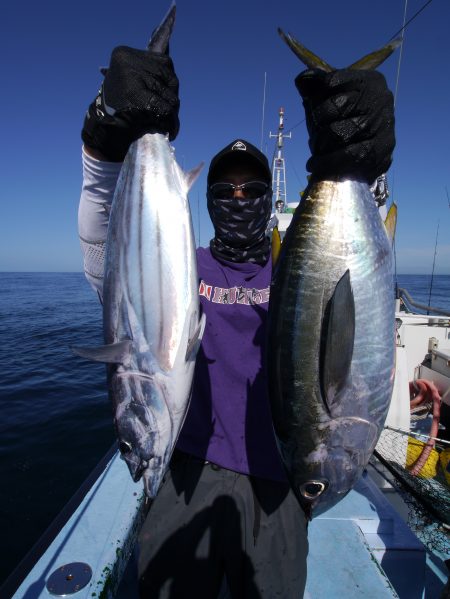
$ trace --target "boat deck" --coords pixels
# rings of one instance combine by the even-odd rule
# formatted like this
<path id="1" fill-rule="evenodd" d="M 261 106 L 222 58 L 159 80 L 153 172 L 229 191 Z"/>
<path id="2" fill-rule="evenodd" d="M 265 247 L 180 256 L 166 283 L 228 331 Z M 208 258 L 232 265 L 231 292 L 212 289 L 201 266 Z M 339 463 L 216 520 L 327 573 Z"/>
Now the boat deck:
<path id="1" fill-rule="evenodd" d="M 309 573 L 307 585 L 307 591 L 312 599 L 330 597 L 361 597 L 372 598 L 396 597 L 412 599 L 439 597 L 445 584 L 445 565 L 439 560 L 433 561 L 432 557 L 379 489 L 370 476 L 366 472 L 353 490 L 342 501 L 312 522 L 310 528 L 310 554 L 308 560 Z"/>
<path id="2" fill-rule="evenodd" d="M 408 599 L 437 598 L 444 588 L 447 574 L 444 562 L 432 558 L 366 472 L 353 490 L 335 507 L 313 520 L 309 529 L 310 552 L 308 559 L 308 577 L 305 597 L 313 599 L 336 597 L 361 597 L 378 599 L 397 597 Z M 45 587 L 52 573 L 57 584 L 64 584 L 73 591 L 82 578 L 67 576 L 67 570 L 60 569 L 63 565 L 79 562 L 90 565 L 92 577 L 89 583 L 73 595 L 76 599 L 114 597 L 132 599 L 137 596 L 134 555 L 126 568 L 126 561 L 132 550 L 143 513 L 141 487 L 132 482 L 125 464 L 116 454 L 108 464 L 102 475 L 97 479 L 80 504 L 14 594 L 13 598 L 30 599 L 55 597 Z"/>

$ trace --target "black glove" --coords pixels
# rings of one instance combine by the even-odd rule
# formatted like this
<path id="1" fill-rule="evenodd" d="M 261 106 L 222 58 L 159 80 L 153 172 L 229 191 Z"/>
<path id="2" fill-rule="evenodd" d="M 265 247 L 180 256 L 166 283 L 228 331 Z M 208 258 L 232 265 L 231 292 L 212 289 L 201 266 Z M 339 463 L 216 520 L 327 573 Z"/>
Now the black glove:
<path id="1" fill-rule="evenodd" d="M 312 154 L 305 167 L 317 178 L 346 177 L 359 178 L 371 183 L 380 175 L 387 171 L 392 161 L 392 153 L 395 145 L 393 95 L 388 89 L 383 75 L 376 71 L 343 69 L 327 73 L 319 69 L 303 71 L 296 79 L 295 84 L 303 99 L 309 136 L 309 144 Z"/>
<path id="2" fill-rule="evenodd" d="M 113 50 L 109 67 L 98 96 L 90 106 L 86 115 L 82 132 L 82 139 L 86 145 L 99 151 L 110 161 L 122 161 L 131 143 L 146 133 L 168 133 L 170 140 L 175 139 L 179 129 L 179 121 L 178 117 L 179 105 L 178 91 L 179 85 L 172 61 L 168 55 L 119 46 Z"/>

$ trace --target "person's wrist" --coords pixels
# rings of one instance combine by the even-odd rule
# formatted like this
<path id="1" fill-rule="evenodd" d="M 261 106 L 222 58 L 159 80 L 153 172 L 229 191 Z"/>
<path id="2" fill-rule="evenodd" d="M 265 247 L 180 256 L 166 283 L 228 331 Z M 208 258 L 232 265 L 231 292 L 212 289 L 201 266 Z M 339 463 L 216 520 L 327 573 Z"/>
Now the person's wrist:
<path id="1" fill-rule="evenodd" d="M 112 161 L 101 152 L 95 148 L 93 148 L 85 144 L 84 143 L 83 147 L 86 154 L 91 157 L 97 160 L 104 162 L 114 162 L 116 161 Z"/>
<path id="2" fill-rule="evenodd" d="M 85 146 L 89 148 L 92 156 L 95 157 L 92 152 L 102 156 L 102 160 L 110 162 L 123 162 L 125 156 L 129 147 L 133 140 L 130 124 L 123 118 L 119 118 L 117 114 L 113 117 L 106 115 L 99 116 L 96 112 L 94 104 L 91 105 L 85 118 L 81 136 Z"/>

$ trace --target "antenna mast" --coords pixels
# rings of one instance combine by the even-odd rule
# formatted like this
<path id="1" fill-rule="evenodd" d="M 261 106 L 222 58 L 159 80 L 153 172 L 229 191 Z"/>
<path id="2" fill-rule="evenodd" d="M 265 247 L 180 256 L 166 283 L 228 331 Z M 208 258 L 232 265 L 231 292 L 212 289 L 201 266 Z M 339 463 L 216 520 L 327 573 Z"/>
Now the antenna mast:
<path id="1" fill-rule="evenodd" d="M 282 106 L 279 110 L 279 119 L 278 134 L 269 133 L 269 138 L 277 138 L 277 149 L 274 155 L 272 170 L 272 174 L 274 193 L 275 212 L 285 212 L 287 203 L 286 198 L 286 179 L 285 162 L 283 154 L 283 142 L 284 138 L 291 138 L 292 134 L 284 134 L 284 109 Z"/>

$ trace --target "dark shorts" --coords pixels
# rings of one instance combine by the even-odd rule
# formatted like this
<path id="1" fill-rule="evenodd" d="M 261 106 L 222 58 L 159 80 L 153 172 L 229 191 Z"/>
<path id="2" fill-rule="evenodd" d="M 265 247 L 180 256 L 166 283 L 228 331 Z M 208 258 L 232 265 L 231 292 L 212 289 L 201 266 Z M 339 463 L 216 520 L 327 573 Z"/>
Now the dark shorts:
<path id="1" fill-rule="evenodd" d="M 141 599 L 216 599 L 221 589 L 224 576 L 232 599 L 299 599 L 303 596 L 306 580 L 306 560 L 308 551 L 307 530 L 307 519 L 287 484 L 242 475 L 201 461 L 177 452 L 158 495 L 152 504 L 140 535 L 139 580 Z"/>

